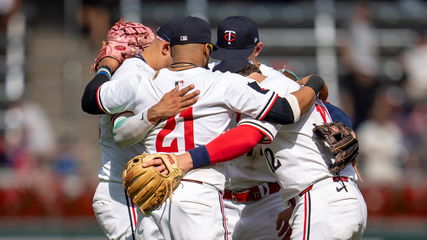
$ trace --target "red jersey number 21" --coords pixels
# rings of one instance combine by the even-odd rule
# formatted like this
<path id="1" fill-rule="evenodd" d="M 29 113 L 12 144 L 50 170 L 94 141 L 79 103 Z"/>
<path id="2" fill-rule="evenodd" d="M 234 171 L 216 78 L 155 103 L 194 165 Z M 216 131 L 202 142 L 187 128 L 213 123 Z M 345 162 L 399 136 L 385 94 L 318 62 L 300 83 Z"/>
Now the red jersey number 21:
<path id="1" fill-rule="evenodd" d="M 164 141 L 165 137 L 173 131 L 176 127 L 176 117 L 181 117 L 184 121 L 184 137 L 185 151 L 191 150 L 191 149 L 195 148 L 194 139 L 194 129 L 193 112 L 193 108 L 188 108 L 182 112 L 177 116 L 168 119 L 164 127 L 158 134 L 156 138 L 156 151 L 161 152 L 179 152 L 178 147 L 178 139 L 174 138 L 171 142 L 170 146 L 164 146 Z"/>

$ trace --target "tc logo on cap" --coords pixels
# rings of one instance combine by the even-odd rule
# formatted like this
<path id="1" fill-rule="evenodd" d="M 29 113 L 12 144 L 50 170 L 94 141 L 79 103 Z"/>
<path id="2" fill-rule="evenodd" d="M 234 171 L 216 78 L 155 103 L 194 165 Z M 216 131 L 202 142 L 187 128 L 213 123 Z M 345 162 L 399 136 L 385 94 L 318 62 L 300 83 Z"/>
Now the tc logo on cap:
<path id="1" fill-rule="evenodd" d="M 188 40 L 188 36 L 180 36 L 180 41 L 187 41 Z"/>
<path id="2" fill-rule="evenodd" d="M 227 42 L 230 46 L 232 42 L 236 40 L 236 32 L 231 30 L 225 30 L 224 38 Z"/>

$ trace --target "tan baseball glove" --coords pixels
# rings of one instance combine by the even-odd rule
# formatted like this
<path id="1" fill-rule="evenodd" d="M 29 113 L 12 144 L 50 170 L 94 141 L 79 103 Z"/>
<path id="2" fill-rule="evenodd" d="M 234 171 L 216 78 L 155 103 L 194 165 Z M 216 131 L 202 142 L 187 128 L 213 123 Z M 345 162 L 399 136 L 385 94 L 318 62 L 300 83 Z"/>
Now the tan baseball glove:
<path id="1" fill-rule="evenodd" d="M 120 63 L 121 63 L 127 58 L 137 55 L 142 52 L 144 48 L 150 45 L 153 41 L 155 37 L 153 31 L 149 28 L 140 23 L 125 21 L 121 19 L 108 31 L 107 36 L 107 41 L 106 45 L 102 47 L 100 51 L 91 68 L 91 71 L 97 72 L 99 63 L 104 57 L 111 57 L 115 59 Z"/>
<path id="2" fill-rule="evenodd" d="M 155 210 L 165 202 L 167 198 L 172 196 L 173 191 L 177 188 L 183 175 L 182 171 L 178 166 L 178 162 L 173 154 L 145 154 L 145 153 L 135 157 L 128 162 L 123 172 L 122 177 L 124 187 L 129 198 L 138 206 L 145 215 L 147 211 Z M 146 162 L 158 158 L 162 160 L 169 172 L 168 175 L 163 175 L 153 166 L 146 168 L 142 167 L 142 163 Z"/>
<path id="3" fill-rule="evenodd" d="M 337 122 L 333 123 L 328 123 L 321 125 L 315 125 L 313 132 L 321 139 L 325 140 L 328 147 L 330 151 L 335 157 L 335 162 L 330 165 L 329 168 L 330 172 L 337 174 L 349 164 L 352 163 L 354 166 L 356 163 L 356 158 L 358 154 L 359 144 L 355 134 L 354 130 L 348 127 L 342 122 Z"/>

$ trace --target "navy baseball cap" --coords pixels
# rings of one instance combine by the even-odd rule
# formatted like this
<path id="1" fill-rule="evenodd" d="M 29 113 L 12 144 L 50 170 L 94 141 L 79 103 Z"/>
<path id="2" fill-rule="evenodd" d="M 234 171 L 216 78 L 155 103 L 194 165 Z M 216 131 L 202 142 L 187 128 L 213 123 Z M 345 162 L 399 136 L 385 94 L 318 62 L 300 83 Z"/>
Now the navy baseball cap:
<path id="1" fill-rule="evenodd" d="M 164 24 L 160 27 L 161 33 L 166 33 L 163 35 L 159 35 L 159 37 L 163 38 L 162 36 L 166 35 L 170 42 L 171 46 L 176 45 L 186 44 L 193 43 L 211 43 L 211 33 L 209 24 L 201 18 L 188 16 L 183 18 L 175 18 L 170 20 Z"/>
<path id="2" fill-rule="evenodd" d="M 217 71 L 225 72 L 230 71 L 228 72 L 236 73 L 243 69 L 243 67 L 244 67 L 249 64 L 253 64 L 251 61 L 246 58 L 228 58 L 230 59 L 223 60 L 213 68 L 213 71 Z"/>
<path id="3" fill-rule="evenodd" d="M 159 38 L 162 40 L 169 42 L 171 41 L 171 38 L 173 31 L 174 26 L 173 21 L 169 21 L 165 23 L 161 25 L 160 25 L 156 32 L 158 38 Z"/>
<path id="4" fill-rule="evenodd" d="M 259 37 L 257 27 L 254 21 L 247 17 L 243 16 L 233 16 L 227 18 L 221 22 L 218 26 L 217 31 L 217 45 L 218 49 L 212 53 L 211 58 L 223 60 L 229 58 L 246 58 L 252 53 L 254 48 L 259 42 Z"/>

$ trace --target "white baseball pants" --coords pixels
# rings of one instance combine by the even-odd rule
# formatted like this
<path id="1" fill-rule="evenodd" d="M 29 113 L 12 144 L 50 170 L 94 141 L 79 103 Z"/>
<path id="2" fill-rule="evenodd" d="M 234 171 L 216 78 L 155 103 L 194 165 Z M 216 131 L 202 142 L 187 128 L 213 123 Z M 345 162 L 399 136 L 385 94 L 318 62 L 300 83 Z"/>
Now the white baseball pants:
<path id="1" fill-rule="evenodd" d="M 348 180 L 347 182 L 335 181 L 331 178 L 327 178 L 314 184 L 311 190 L 304 193 L 296 197 L 296 206 L 290 221 L 290 225 L 292 228 L 291 240 L 306 240 L 310 239 L 321 240 L 346 240 L 361 239 L 366 227 L 367 215 L 367 210 L 365 202 L 355 182 Z"/>

